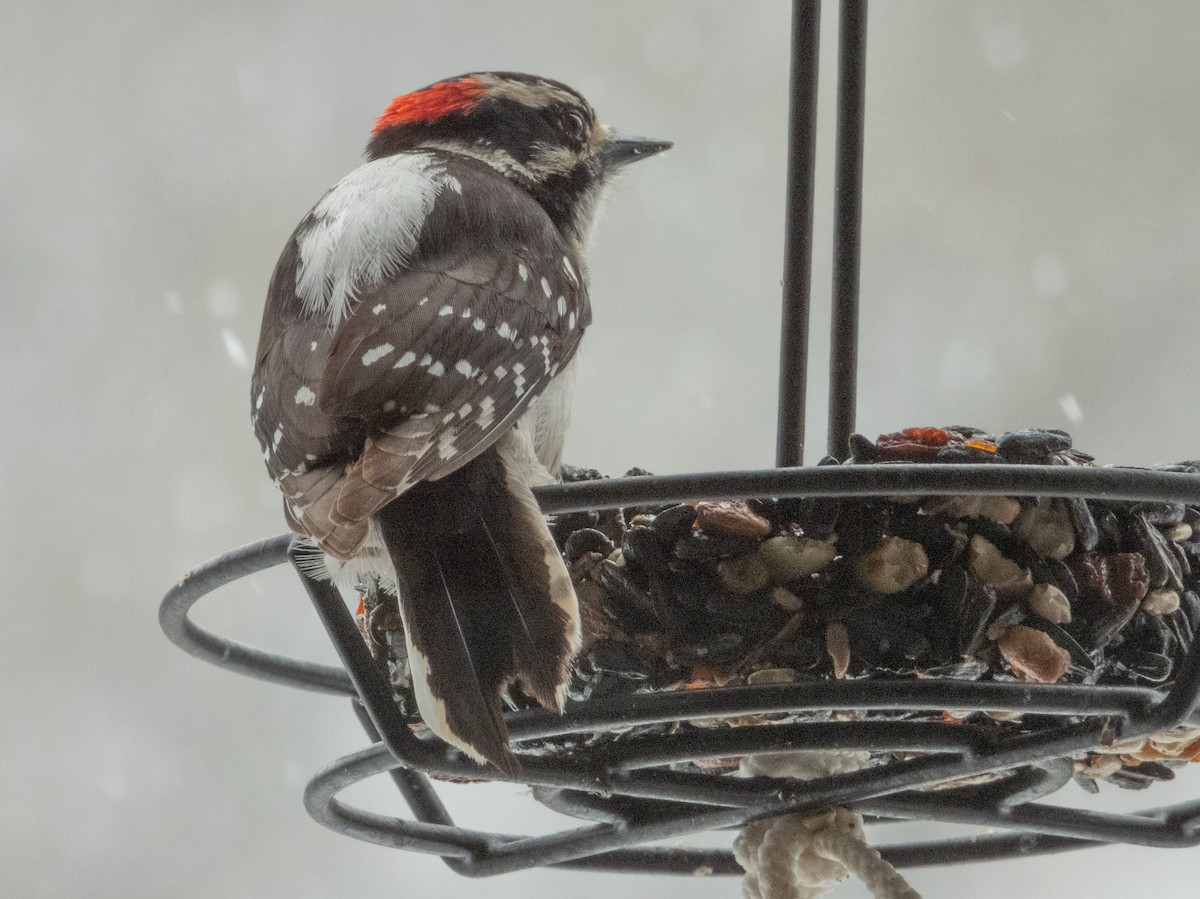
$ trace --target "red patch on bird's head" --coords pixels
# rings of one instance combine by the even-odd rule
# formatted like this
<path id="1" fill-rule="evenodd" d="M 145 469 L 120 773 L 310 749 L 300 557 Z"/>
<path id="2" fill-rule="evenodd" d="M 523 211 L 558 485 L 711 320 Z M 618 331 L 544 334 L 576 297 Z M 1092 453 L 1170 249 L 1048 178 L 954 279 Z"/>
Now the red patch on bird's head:
<path id="1" fill-rule="evenodd" d="M 479 77 L 465 77 L 454 80 L 439 82 L 421 90 L 396 97 L 373 125 L 373 133 L 395 126 L 416 122 L 431 122 L 450 113 L 471 108 L 487 91 L 487 87 Z"/>

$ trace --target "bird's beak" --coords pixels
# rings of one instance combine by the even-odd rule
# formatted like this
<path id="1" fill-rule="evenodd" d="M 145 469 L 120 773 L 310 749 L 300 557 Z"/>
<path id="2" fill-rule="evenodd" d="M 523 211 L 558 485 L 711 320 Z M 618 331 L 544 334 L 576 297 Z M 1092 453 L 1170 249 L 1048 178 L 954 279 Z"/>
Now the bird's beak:
<path id="1" fill-rule="evenodd" d="M 616 169 L 672 148 L 673 142 L 624 134 L 609 127 L 606 140 L 599 149 L 599 154 L 607 169 Z"/>

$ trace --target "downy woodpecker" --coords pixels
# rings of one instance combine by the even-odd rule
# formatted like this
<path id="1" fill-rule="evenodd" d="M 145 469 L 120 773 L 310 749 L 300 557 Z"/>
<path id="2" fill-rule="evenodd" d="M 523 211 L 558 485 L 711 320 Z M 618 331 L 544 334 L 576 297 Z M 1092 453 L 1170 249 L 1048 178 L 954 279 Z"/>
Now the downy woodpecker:
<path id="1" fill-rule="evenodd" d="M 623 135 L 599 123 L 585 99 L 561 83 L 517 73 L 486 72 L 455 77 L 394 99 L 375 124 L 364 163 L 333 186 L 302 219 L 283 250 L 269 286 L 252 383 L 253 426 L 292 529 L 311 540 L 321 568 L 350 585 L 368 579 L 398 594 L 414 688 L 423 721 L 443 739 L 512 778 L 517 772 L 502 715 L 501 696 L 512 683 L 545 707 L 560 710 L 580 632 L 576 598 L 564 563 L 529 488 L 557 479 L 569 409 L 575 354 L 591 317 L 585 247 L 599 199 L 617 169 L 670 147 L 668 142 Z"/>

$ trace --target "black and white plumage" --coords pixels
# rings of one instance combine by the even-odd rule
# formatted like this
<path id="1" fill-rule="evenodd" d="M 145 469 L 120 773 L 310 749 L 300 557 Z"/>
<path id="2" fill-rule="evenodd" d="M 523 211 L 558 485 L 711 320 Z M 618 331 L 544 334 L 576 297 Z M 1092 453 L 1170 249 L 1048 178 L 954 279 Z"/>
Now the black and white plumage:
<path id="1" fill-rule="evenodd" d="M 596 203 L 613 170 L 670 144 L 622 136 L 598 123 L 583 97 L 558 82 L 510 73 L 479 73 L 445 81 L 395 99 L 377 123 L 365 163 L 337 183 L 302 220 L 283 251 L 269 289 L 252 385 L 253 423 L 269 471 L 282 492 L 289 525 L 309 538 L 346 577 L 369 576 L 398 592 L 419 708 L 426 723 L 444 739 L 511 776 L 517 773 L 501 714 L 500 695 L 513 682 L 547 708 L 560 709 L 570 664 L 579 642 L 579 619 L 570 579 L 529 488 L 557 475 L 568 414 L 574 356 L 591 317 L 583 251 Z"/>

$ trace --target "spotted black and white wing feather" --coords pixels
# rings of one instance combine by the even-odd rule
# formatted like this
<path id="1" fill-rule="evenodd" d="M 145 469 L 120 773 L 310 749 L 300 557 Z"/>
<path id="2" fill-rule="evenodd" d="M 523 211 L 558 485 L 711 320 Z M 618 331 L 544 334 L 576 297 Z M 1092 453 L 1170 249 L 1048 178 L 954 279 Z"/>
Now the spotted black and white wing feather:
<path id="1" fill-rule="evenodd" d="M 586 295 L 567 273 L 565 247 L 552 247 L 552 255 L 526 247 L 475 257 L 440 271 L 415 270 L 365 297 L 336 334 L 319 399 L 323 411 L 349 418 L 361 416 L 373 423 L 372 435 L 341 489 L 331 514 L 336 524 L 362 521 L 413 482 L 439 479 L 474 458 L 502 435 L 575 353 L 581 332 L 581 308 L 586 311 Z"/>

